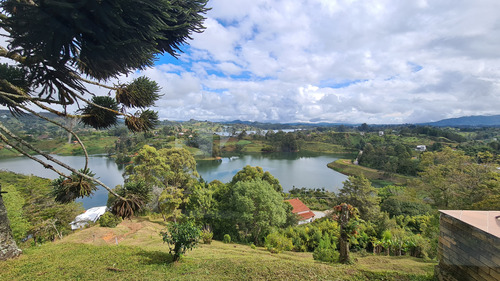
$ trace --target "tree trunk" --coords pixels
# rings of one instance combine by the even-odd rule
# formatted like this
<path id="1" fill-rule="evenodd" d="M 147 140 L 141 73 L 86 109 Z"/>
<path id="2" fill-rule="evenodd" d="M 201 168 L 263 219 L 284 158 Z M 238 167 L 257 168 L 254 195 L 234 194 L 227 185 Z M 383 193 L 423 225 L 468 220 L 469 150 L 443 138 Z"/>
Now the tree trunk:
<path id="1" fill-rule="evenodd" d="M 349 252 L 349 237 L 346 228 L 350 218 L 349 217 L 349 213 L 348 208 L 346 204 L 342 204 L 342 207 L 340 215 L 340 227 L 341 225 L 340 236 L 339 251 L 340 255 L 339 258 L 339 262 L 342 263 L 346 264 L 352 262 L 350 261 Z"/>
<path id="2" fill-rule="evenodd" d="M 0 260 L 5 260 L 19 256 L 22 252 L 18 247 L 12 236 L 12 233 L 7 215 L 7 211 L 3 202 L 1 190 L 1 185 L 0 188 Z"/>

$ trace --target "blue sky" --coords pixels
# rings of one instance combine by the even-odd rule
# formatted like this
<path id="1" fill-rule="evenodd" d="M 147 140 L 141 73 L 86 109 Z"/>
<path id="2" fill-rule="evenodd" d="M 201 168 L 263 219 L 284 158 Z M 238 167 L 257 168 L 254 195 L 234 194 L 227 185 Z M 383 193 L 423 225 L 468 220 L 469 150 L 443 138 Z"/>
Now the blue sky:
<path id="1" fill-rule="evenodd" d="M 425 122 L 460 116 L 500 114 L 500 5 L 499 0 L 414 0 L 410 1 L 390 0 L 214 0 L 207 4 L 212 8 L 206 15 L 206 31 L 195 35 L 177 59 L 167 56 L 160 56 L 154 68 L 119 79 L 125 81 L 140 75 L 148 75 L 162 86 L 163 96 L 154 109 L 158 111 L 161 119 L 180 120 L 196 119 L 218 121 L 235 119 L 268 122 L 308 122 L 315 121 L 380 124 Z"/>

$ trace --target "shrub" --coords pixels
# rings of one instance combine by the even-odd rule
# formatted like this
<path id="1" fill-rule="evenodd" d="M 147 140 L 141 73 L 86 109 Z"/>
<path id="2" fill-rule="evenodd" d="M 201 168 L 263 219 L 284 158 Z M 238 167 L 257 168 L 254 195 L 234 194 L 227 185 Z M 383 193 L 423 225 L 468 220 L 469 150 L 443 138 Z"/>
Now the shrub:
<path id="1" fill-rule="evenodd" d="M 225 234 L 223 238 L 223 242 L 225 243 L 229 243 L 231 242 L 231 238 L 229 234 Z"/>
<path id="2" fill-rule="evenodd" d="M 339 253 L 336 249 L 336 245 L 330 241 L 330 240 L 329 236 L 325 236 L 324 238 L 320 240 L 318 247 L 314 250 L 313 255 L 314 260 L 318 260 L 320 261 L 334 263 L 332 262 L 337 262 L 339 258 Z"/>
<path id="3" fill-rule="evenodd" d="M 268 250 L 269 251 L 273 253 L 278 253 L 282 251 L 289 251 L 293 249 L 293 244 L 291 239 L 278 232 L 274 232 L 270 234 L 265 238 L 265 245 Z"/>
<path id="4" fill-rule="evenodd" d="M 203 229 L 201 233 L 201 237 L 203 241 L 204 244 L 211 244 L 213 236 L 213 232 L 211 230 L 207 229 Z"/>
<path id="5" fill-rule="evenodd" d="M 169 224 L 167 232 L 160 232 L 163 237 L 163 241 L 169 245 L 170 253 L 173 257 L 173 261 L 178 261 L 185 252 L 195 247 L 198 242 L 200 235 L 200 229 L 196 227 L 192 221 L 189 221 L 181 223 L 174 222 Z"/>
<path id="6" fill-rule="evenodd" d="M 110 212 L 105 212 L 98 220 L 99 225 L 102 227 L 108 227 L 113 228 L 120 224 L 122 220 L 121 218 L 116 216 Z"/>
<path id="7" fill-rule="evenodd" d="M 258 247 L 254 246 L 256 245 L 252 243 L 251 245 L 250 245 L 252 249 L 256 249 Z"/>

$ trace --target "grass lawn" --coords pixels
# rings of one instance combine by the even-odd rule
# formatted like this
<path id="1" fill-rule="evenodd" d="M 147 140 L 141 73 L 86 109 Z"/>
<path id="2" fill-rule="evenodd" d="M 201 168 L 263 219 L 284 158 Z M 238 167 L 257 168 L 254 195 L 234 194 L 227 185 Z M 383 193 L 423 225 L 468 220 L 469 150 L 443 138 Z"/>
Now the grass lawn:
<path id="1" fill-rule="evenodd" d="M 113 136 L 86 136 L 81 139 L 84 144 L 89 155 L 96 154 L 102 154 L 106 153 L 107 148 L 114 147 L 117 137 Z M 61 144 L 50 152 L 61 155 L 83 155 L 83 151 L 78 143 L 73 142 L 71 143 L 63 142 L 65 143 L 59 143 Z"/>
<path id="2" fill-rule="evenodd" d="M 249 245 L 225 244 L 216 240 L 210 245 L 201 245 L 186 254 L 180 262 L 172 263 L 166 244 L 162 243 L 159 233 L 165 226 L 143 219 L 135 219 L 122 222 L 117 228 L 109 228 L 93 227 L 76 232 L 60 241 L 26 249 L 23 255 L 17 259 L 1 262 L 0 280 L 432 280 L 433 270 L 435 263 L 407 257 L 365 256 L 353 255 L 357 262 L 352 265 L 328 264 L 313 260 L 311 253 L 284 252 L 279 254 L 272 254 L 263 248 L 252 249 Z"/>

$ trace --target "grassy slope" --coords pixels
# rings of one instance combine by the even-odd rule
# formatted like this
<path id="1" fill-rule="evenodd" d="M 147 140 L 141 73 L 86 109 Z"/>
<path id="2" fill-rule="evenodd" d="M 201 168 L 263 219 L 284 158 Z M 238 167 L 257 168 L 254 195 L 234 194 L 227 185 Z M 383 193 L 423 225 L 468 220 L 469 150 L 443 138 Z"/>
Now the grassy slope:
<path id="1" fill-rule="evenodd" d="M 171 263 L 166 244 L 162 244 L 159 232 L 163 229 L 162 225 L 145 220 L 124 221 L 115 229 L 94 227 L 79 231 L 58 242 L 27 249 L 20 258 L 0 263 L 0 280 L 250 280 L 428 280 L 432 279 L 433 268 L 435 264 L 412 258 L 376 256 L 357 257 L 357 263 L 352 265 L 328 264 L 314 261 L 311 253 L 286 252 L 278 254 L 272 254 L 262 248 L 253 249 L 249 246 L 236 244 L 226 244 L 216 241 L 209 245 L 201 245 L 189 253 L 178 263 Z"/>
<path id="2" fill-rule="evenodd" d="M 358 176 L 362 174 L 372 181 L 386 181 L 391 182 L 395 184 L 402 185 L 406 184 L 406 183 L 410 177 L 403 176 L 398 174 L 391 174 L 389 175 L 383 171 L 352 164 L 351 160 L 345 159 L 340 159 L 327 164 L 328 167 L 346 175 L 353 175 Z"/>

